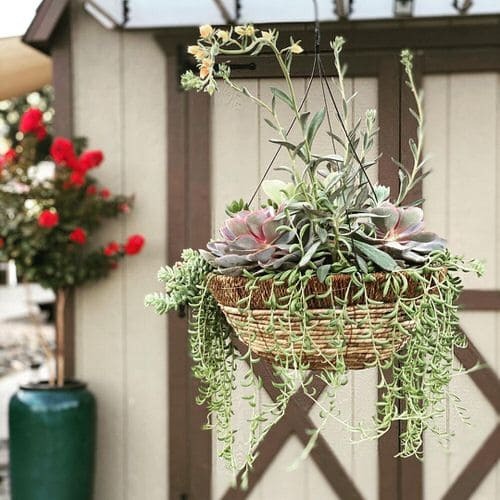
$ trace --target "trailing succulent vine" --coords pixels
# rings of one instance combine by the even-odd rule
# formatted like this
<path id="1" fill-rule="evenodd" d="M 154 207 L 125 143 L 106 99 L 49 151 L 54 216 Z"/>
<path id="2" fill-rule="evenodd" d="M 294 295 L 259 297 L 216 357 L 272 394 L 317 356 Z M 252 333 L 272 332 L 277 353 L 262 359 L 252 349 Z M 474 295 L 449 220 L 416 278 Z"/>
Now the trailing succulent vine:
<path id="1" fill-rule="evenodd" d="M 199 74 L 189 71 L 181 77 L 184 89 L 215 93 L 221 82 L 255 102 L 268 115 L 265 120 L 277 137 L 270 141 L 287 150 L 290 164 L 279 168 L 290 175 L 290 183 L 269 179 L 261 184 L 267 202 L 253 211 L 244 200 L 231 202 L 219 238 L 208 243 L 206 250 L 184 250 L 181 261 L 159 272 L 167 292 L 149 295 L 145 301 L 160 313 L 188 306 L 191 310 L 189 333 L 194 375 L 201 382 L 198 402 L 206 405 L 209 412 L 207 427 L 216 429 L 220 444 L 219 452 L 234 472 L 242 471 L 242 487 L 254 462 L 258 445 L 284 413 L 293 395 L 300 390 L 318 406 L 322 424 L 312 432 L 307 454 L 324 425 L 331 419 L 340 421 L 364 439 L 379 438 L 396 421 L 405 421 L 400 456 L 421 456 L 423 431 L 431 431 L 441 440 L 448 439 L 444 429 L 445 402 L 453 371 L 453 349 L 464 346 L 465 340 L 459 331 L 456 300 L 462 288 L 461 273 L 470 271 L 482 275 L 482 264 L 452 255 L 441 237 L 425 230 L 421 201 L 409 206 L 402 205 L 412 189 L 425 177 L 422 94 L 417 91 L 412 73 L 412 54 L 403 50 L 401 59 L 416 106 L 410 111 L 417 121 L 417 139 L 409 142 L 414 164 L 409 168 L 396 162 L 400 183 L 399 192 L 391 193 L 389 188 L 370 181 L 367 172 L 378 160 L 370 157 L 377 131 L 375 110 L 370 110 L 350 128 L 350 108 L 354 95 L 348 95 L 344 84 L 345 68 L 340 58 L 345 40 L 338 36 L 331 44 L 337 78 L 335 82 L 341 101 L 337 117 L 346 133 L 341 137 L 332 131 L 334 117 L 328 101 L 333 81 L 320 73 L 326 105 L 315 113 L 303 111 L 289 72 L 295 55 L 302 53 L 301 43 L 291 39 L 283 48 L 278 45 L 279 34 L 276 30 L 260 31 L 251 25 L 222 30 L 207 25 L 200 27 L 200 40 L 187 51 L 196 58 Z M 351 425 L 343 421 L 336 406 L 336 390 L 347 381 L 348 369 L 372 368 L 378 371 L 380 395 L 373 422 Z M 258 56 L 263 50 L 274 54 L 287 86 L 286 91 L 271 87 L 271 102 L 265 102 L 231 78 L 230 65 L 223 61 L 237 55 Z M 238 396 L 248 403 L 251 411 L 245 456 L 239 461 L 234 449 L 238 430 L 233 425 L 233 401 Z M 262 364 L 273 373 L 278 397 L 270 403 L 258 402 L 262 383 L 257 364 Z M 278 115 L 278 101 L 290 108 L 303 138 L 295 143 Z M 320 131 L 331 138 L 331 154 L 316 154 L 315 139 Z M 317 377 L 324 383 L 326 397 L 318 398 L 313 381 Z M 242 360 L 249 367 L 242 379 L 237 378 L 236 369 Z"/>

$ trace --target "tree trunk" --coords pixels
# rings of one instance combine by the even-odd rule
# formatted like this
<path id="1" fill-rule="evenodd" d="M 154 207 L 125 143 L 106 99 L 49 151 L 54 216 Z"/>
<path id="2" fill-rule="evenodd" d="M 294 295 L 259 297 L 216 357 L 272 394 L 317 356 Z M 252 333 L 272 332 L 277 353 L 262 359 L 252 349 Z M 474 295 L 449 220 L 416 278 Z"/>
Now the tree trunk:
<path id="1" fill-rule="evenodd" d="M 65 370 L 65 312 L 67 293 L 67 289 L 58 289 L 56 292 L 56 363 L 56 370 L 57 386 L 61 387 L 64 386 Z"/>

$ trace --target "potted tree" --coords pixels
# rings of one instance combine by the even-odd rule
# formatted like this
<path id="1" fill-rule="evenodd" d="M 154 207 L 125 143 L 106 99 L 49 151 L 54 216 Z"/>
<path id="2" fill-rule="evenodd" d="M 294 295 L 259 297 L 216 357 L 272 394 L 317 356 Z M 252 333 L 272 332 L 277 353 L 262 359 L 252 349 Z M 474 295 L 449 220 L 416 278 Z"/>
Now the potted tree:
<path id="1" fill-rule="evenodd" d="M 198 403 L 207 405 L 210 416 L 207 427 L 216 429 L 220 454 L 234 472 L 242 470 L 243 483 L 255 459 L 257 446 L 276 422 L 284 415 L 291 397 L 299 388 L 318 405 L 321 424 L 311 432 L 310 450 L 323 426 L 332 418 L 358 431 L 359 439 L 376 439 L 386 432 L 394 421 L 405 421 L 399 456 L 422 456 L 422 435 L 426 429 L 446 439 L 444 399 L 448 393 L 454 348 L 463 346 L 465 341 L 458 328 L 456 300 L 462 288 L 461 272 L 483 273 L 478 261 L 467 261 L 449 251 L 443 238 L 425 230 L 421 201 L 411 205 L 404 204 L 409 192 L 426 174 L 423 154 L 423 102 L 412 75 L 412 53 L 403 50 L 401 59 L 416 106 L 411 112 L 418 123 L 417 138 L 409 143 L 414 165 L 395 164 L 401 182 L 397 192 L 370 180 L 366 172 L 378 159 L 372 151 L 377 130 L 375 110 L 370 110 L 350 128 L 350 105 L 355 96 L 349 95 L 344 84 L 345 69 L 340 58 L 345 41 L 338 36 L 331 43 L 336 80 L 325 77 L 325 66 L 317 51 L 312 75 L 319 75 L 325 101 L 322 109 L 304 111 L 291 79 L 292 60 L 304 50 L 293 38 L 280 45 L 277 30 L 260 31 L 250 24 L 225 30 L 203 25 L 197 43 L 187 48 L 196 60 L 199 72 L 188 71 L 181 77 L 184 89 L 215 93 L 221 82 L 252 100 L 261 108 L 274 137 L 271 141 L 288 152 L 288 164 L 279 168 L 289 174 L 289 181 L 265 180 L 260 183 L 266 202 L 254 209 L 242 199 L 226 206 L 228 217 L 217 238 L 200 250 L 185 249 L 181 261 L 160 270 L 159 277 L 167 291 L 146 296 L 146 303 L 161 313 L 187 306 L 191 308 L 189 336 L 194 376 L 200 380 Z M 336 409 L 336 390 L 347 381 L 347 370 L 373 368 L 380 372 L 380 394 L 373 422 L 352 426 L 341 419 Z M 274 55 L 287 89 L 272 88 L 269 103 L 231 78 L 230 57 L 242 55 L 258 56 L 263 52 Z M 250 407 L 249 428 L 243 459 L 234 444 L 241 431 L 233 422 L 233 402 L 237 396 Z M 262 382 L 253 367 L 264 362 L 274 373 L 279 396 L 271 403 L 257 403 Z M 331 139 L 331 150 L 324 154 L 316 149 L 315 137 L 325 132 Z M 326 387 L 326 398 L 318 399 L 312 379 L 320 378 Z M 290 127 L 281 120 L 278 103 L 293 115 Z M 238 360 L 249 366 L 243 377 L 236 374 Z M 335 133 L 331 123 L 337 119 L 343 133 Z M 341 99 L 336 103 L 333 83 Z"/>
<path id="2" fill-rule="evenodd" d="M 36 283 L 53 290 L 56 298 L 55 311 L 56 335 L 55 363 L 49 362 L 50 380 L 24 386 L 11 398 L 9 410 L 10 460 L 12 499 L 17 500 L 39 498 L 88 500 L 92 493 L 95 423 L 95 400 L 83 382 L 65 379 L 64 359 L 65 339 L 65 312 L 69 294 L 76 287 L 107 276 L 124 256 L 137 254 L 143 246 L 144 238 L 138 234 L 130 236 L 124 244 L 113 241 L 104 246 L 91 244 L 91 237 L 105 220 L 124 215 L 130 211 L 133 199 L 129 196 L 113 195 L 90 174 L 103 162 L 103 153 L 99 150 L 83 151 L 84 141 L 48 136 L 40 109 L 30 108 L 20 119 L 18 138 L 0 160 L 0 261 L 14 260 L 21 280 Z"/>

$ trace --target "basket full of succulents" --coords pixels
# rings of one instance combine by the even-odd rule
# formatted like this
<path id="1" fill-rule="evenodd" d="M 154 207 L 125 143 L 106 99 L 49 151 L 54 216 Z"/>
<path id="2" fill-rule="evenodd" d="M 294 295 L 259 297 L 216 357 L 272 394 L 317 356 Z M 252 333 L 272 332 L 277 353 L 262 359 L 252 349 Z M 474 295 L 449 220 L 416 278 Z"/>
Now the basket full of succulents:
<path id="1" fill-rule="evenodd" d="M 318 377 L 328 386 L 328 403 L 317 403 L 324 421 L 336 418 L 335 391 L 346 382 L 347 370 L 373 368 L 380 372 L 380 398 L 373 427 L 358 426 L 362 438 L 379 437 L 397 420 L 406 421 L 400 455 L 420 455 L 423 431 L 429 429 L 442 437 L 443 404 L 452 372 L 453 349 L 466 341 L 457 330 L 457 298 L 461 290 L 461 272 L 482 273 L 482 265 L 451 254 L 442 238 L 424 228 L 424 214 L 419 202 L 405 205 L 406 198 L 427 173 L 423 156 L 423 97 L 414 84 L 411 52 L 402 51 L 401 60 L 415 104 L 417 138 L 408 143 L 414 164 L 407 166 L 394 162 L 400 178 L 398 193 L 374 181 L 369 170 L 378 162 L 374 147 L 377 131 L 375 110 L 368 110 L 363 119 L 351 124 L 350 108 L 354 95 L 348 95 L 344 84 L 345 68 L 341 59 L 344 40 L 338 36 L 331 43 L 335 78 L 327 78 L 323 63 L 316 53 L 315 66 L 317 75 L 323 88 L 324 108 L 304 111 L 304 99 L 299 99 L 290 73 L 294 58 L 304 50 L 293 38 L 281 45 L 277 30 L 261 31 L 250 25 L 223 30 L 204 25 L 197 43 L 187 50 L 196 59 L 199 73 L 188 71 L 181 77 L 184 89 L 213 94 L 223 84 L 259 105 L 273 136 L 271 141 L 288 154 L 288 164 L 278 168 L 289 178 L 264 180 L 259 184 L 264 202 L 257 208 L 242 200 L 231 202 L 226 209 L 228 219 L 206 249 L 184 251 L 181 261 L 160 271 L 159 276 L 167 291 L 149 295 L 145 301 L 160 313 L 187 306 L 191 309 L 189 334 L 194 374 L 200 381 L 199 403 L 206 403 L 221 444 L 220 453 L 234 469 L 250 470 L 258 443 L 284 413 L 292 395 L 300 388 L 314 400 L 313 378 Z M 243 55 L 258 57 L 263 52 L 273 55 L 284 76 L 285 90 L 272 87 L 269 103 L 231 77 L 230 58 Z M 252 410 L 247 458 L 240 464 L 234 459 L 233 397 L 237 359 L 245 360 L 249 368 L 241 384 L 248 402 Z M 280 397 L 268 405 L 256 405 L 261 380 L 252 368 L 258 363 L 266 363 L 280 381 Z M 315 140 L 320 133 L 329 136 L 331 148 L 326 154 L 317 150 Z M 293 117 L 293 124 L 283 123 L 278 110 L 284 106 Z M 340 123 L 342 134 L 335 133 L 332 122 Z M 392 369 L 392 379 L 383 376 L 388 368 Z M 334 94 L 341 96 L 336 104 Z"/>

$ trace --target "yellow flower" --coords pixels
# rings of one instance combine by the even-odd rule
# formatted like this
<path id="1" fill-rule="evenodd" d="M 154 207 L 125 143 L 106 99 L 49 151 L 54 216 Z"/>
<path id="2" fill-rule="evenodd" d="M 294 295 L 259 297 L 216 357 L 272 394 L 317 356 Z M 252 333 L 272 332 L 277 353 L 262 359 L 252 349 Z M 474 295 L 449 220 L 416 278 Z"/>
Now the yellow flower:
<path id="1" fill-rule="evenodd" d="M 225 30 L 218 29 L 216 33 L 217 37 L 223 42 L 227 42 L 230 38 L 229 32 Z"/>
<path id="2" fill-rule="evenodd" d="M 294 54 L 299 54 L 303 52 L 303 48 L 300 46 L 300 42 L 294 42 L 290 47 L 290 51 Z"/>
<path id="3" fill-rule="evenodd" d="M 197 45 L 190 45 L 192 46 L 188 46 L 187 52 L 192 55 L 198 60 L 202 60 L 203 58 L 207 56 L 208 52 L 203 49 Z"/>
<path id="4" fill-rule="evenodd" d="M 208 58 L 206 58 L 202 60 L 202 64 L 200 68 L 200 78 L 203 79 L 207 78 L 211 73 L 212 69 L 214 63 L 212 59 Z"/>
<path id="5" fill-rule="evenodd" d="M 270 42 L 273 41 L 274 37 L 273 33 L 270 31 L 262 31 L 261 34 L 262 38 L 266 41 Z"/>
<path id="6" fill-rule="evenodd" d="M 205 39 L 209 38 L 213 33 L 213 31 L 214 31 L 212 26 L 208 24 L 206 24 L 199 27 L 200 36 Z"/>
<path id="7" fill-rule="evenodd" d="M 243 26 L 236 26 L 235 31 L 238 35 L 243 36 L 247 36 L 252 37 L 255 33 L 255 28 L 251 25 L 247 25 Z"/>

